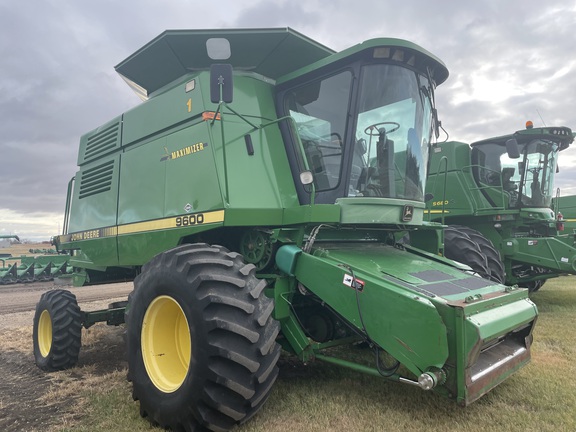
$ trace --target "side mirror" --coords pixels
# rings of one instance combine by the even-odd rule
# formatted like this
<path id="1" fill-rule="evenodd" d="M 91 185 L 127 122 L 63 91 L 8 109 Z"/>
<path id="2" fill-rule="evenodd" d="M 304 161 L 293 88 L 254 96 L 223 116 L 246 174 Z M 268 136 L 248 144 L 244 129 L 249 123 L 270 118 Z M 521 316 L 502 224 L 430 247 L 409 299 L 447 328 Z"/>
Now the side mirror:
<path id="1" fill-rule="evenodd" d="M 516 159 L 520 158 L 519 147 L 517 141 L 513 138 L 506 141 L 506 146 L 508 157 L 512 159 Z"/>
<path id="2" fill-rule="evenodd" d="M 210 68 L 210 95 L 212 103 L 221 103 L 219 102 L 231 103 L 233 99 L 233 74 L 232 65 L 228 64 L 213 64 Z"/>

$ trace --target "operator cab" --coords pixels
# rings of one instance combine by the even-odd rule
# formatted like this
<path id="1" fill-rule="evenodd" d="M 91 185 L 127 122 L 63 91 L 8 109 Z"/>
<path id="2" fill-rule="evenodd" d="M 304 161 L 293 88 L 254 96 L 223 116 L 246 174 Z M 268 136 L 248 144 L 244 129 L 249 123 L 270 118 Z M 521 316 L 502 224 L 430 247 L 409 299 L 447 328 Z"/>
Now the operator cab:
<path id="1" fill-rule="evenodd" d="M 332 62 L 320 61 L 318 67 L 307 67 L 300 75 L 295 73 L 285 82 L 278 84 L 277 105 L 279 116 L 288 116 L 294 121 L 285 123 L 282 131 L 301 205 L 310 203 L 313 189 L 315 203 L 332 204 L 339 198 L 370 197 L 390 198 L 423 202 L 429 149 L 432 141 L 437 135 L 438 126 L 434 106 L 434 88 L 447 78 L 447 70 L 441 62 L 415 45 L 396 40 L 382 39 L 368 42 L 341 53 Z M 302 171 L 310 171 L 313 176 L 313 188 L 299 180 Z"/>
<path id="2" fill-rule="evenodd" d="M 479 142 L 472 144 L 472 160 L 474 177 L 480 189 L 494 208 L 502 205 L 506 208 L 550 208 L 554 190 L 554 175 L 557 170 L 557 162 L 559 151 L 566 149 L 573 140 L 571 129 L 565 127 L 545 128 L 534 129 L 529 126 L 526 130 L 517 132 L 511 136 L 505 136 Z M 517 154 L 511 154 L 509 147 L 510 141 L 514 141 L 518 150 Z"/>

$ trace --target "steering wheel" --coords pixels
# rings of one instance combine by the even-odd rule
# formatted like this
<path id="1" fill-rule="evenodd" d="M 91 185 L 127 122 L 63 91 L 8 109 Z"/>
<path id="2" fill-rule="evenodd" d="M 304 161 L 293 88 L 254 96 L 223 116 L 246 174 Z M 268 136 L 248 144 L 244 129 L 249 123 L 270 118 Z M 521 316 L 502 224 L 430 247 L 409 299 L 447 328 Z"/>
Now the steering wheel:
<path id="1" fill-rule="evenodd" d="M 381 122 L 370 125 L 363 132 L 369 136 L 378 136 L 380 133 L 377 127 L 383 125 L 392 125 L 396 126 L 391 129 L 392 130 L 387 130 L 386 133 L 390 133 L 394 132 L 400 128 L 400 124 L 396 122 Z M 376 131 L 376 133 L 373 132 Z"/>
<path id="2" fill-rule="evenodd" d="M 367 195 L 364 196 L 375 197 L 384 197 L 385 195 L 382 187 L 376 184 L 367 184 L 365 191 L 363 192 Z"/>

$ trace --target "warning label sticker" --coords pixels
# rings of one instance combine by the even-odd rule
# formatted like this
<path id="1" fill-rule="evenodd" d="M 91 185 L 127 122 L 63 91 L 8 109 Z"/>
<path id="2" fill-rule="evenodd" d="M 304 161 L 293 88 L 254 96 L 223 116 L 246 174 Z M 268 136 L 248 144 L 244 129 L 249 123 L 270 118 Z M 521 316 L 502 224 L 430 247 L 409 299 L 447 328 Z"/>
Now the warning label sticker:
<path id="1" fill-rule="evenodd" d="M 351 288 L 355 289 L 361 292 L 364 288 L 365 283 L 361 280 L 356 278 L 349 274 L 345 274 L 343 280 L 343 284 Z"/>

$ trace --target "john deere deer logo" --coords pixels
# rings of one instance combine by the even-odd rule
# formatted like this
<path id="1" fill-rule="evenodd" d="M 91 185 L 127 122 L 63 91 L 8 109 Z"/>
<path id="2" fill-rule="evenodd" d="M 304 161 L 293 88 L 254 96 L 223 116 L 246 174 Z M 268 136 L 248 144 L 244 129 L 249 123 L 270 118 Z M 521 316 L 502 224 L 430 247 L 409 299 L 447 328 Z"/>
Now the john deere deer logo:
<path id="1" fill-rule="evenodd" d="M 413 215 L 414 211 L 414 207 L 411 205 L 405 205 L 403 209 L 402 220 L 403 222 L 407 222 L 412 220 Z"/>

